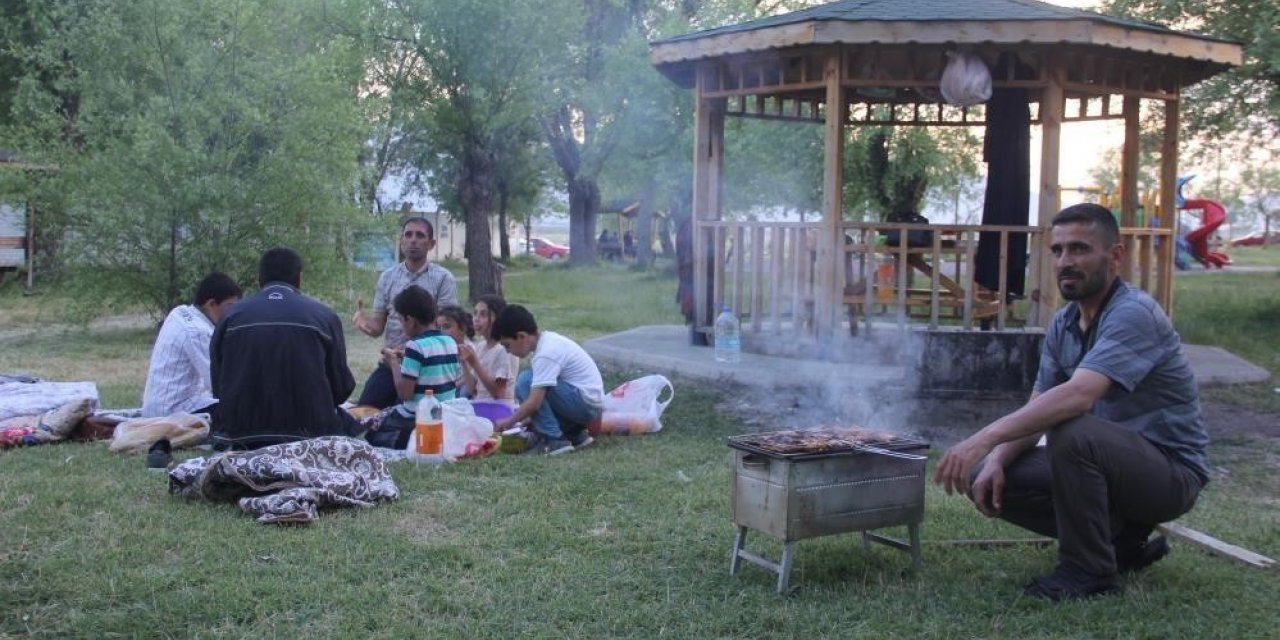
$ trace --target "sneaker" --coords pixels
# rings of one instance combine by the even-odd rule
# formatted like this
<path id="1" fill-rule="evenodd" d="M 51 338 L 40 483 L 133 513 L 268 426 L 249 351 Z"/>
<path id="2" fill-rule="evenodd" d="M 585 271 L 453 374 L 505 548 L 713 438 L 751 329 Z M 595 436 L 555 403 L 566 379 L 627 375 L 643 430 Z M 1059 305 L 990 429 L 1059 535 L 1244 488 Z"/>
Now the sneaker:
<path id="1" fill-rule="evenodd" d="M 523 453 L 527 454 L 542 455 L 558 455 L 571 452 L 575 449 L 568 440 L 561 438 L 551 439 L 535 432 L 527 432 L 529 435 L 529 443 Z"/>
<path id="2" fill-rule="evenodd" d="M 1115 576 L 1093 576 L 1059 565 L 1052 574 L 1036 577 L 1024 587 L 1023 595 L 1058 602 L 1066 600 L 1083 599 L 1119 593 L 1120 589 Z"/>
<path id="3" fill-rule="evenodd" d="M 148 452 L 146 462 L 148 470 L 159 472 L 166 471 L 172 463 L 171 444 L 169 440 L 162 438 L 152 445 Z"/>
<path id="4" fill-rule="evenodd" d="M 583 430 L 574 435 L 569 437 L 569 441 L 575 451 L 590 447 L 595 441 L 593 437 L 585 430 Z"/>
<path id="5" fill-rule="evenodd" d="M 1116 562 L 1118 571 L 1123 574 L 1134 574 L 1144 570 L 1167 555 L 1170 549 L 1166 537 L 1160 536 L 1128 548 L 1116 550 Z"/>

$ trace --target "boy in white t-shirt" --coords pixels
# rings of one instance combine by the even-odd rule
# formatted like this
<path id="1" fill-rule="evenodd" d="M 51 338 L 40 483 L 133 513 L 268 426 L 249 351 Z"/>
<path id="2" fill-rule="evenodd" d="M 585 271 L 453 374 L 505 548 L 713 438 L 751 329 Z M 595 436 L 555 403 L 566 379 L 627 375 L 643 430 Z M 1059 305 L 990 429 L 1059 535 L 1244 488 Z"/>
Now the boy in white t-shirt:
<path id="1" fill-rule="evenodd" d="M 564 453 L 589 446 L 594 441 L 586 430 L 588 424 L 601 417 L 604 393 L 602 377 L 596 364 L 578 344 L 559 334 L 549 331 L 540 332 L 532 314 L 522 306 L 513 304 L 506 307 L 493 323 L 491 333 L 509 353 L 517 357 L 531 356 L 531 368 L 518 374 L 515 391 L 519 405 L 512 416 L 495 422 L 495 429 L 502 430 L 527 418 L 535 435 L 532 450 L 552 455 Z"/>

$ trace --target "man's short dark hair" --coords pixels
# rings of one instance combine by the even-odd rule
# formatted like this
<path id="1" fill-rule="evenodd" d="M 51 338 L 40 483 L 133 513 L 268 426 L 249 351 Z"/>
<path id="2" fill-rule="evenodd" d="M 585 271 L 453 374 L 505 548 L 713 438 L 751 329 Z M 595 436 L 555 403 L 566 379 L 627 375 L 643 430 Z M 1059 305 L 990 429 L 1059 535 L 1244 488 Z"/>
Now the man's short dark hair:
<path id="1" fill-rule="evenodd" d="M 1051 226 L 1057 226 L 1074 223 L 1091 224 L 1101 232 L 1101 238 L 1106 247 L 1111 247 L 1119 241 L 1119 228 L 1114 214 L 1108 209 L 1100 205 L 1092 203 L 1080 203 L 1063 209 L 1052 218 Z"/>
<path id="2" fill-rule="evenodd" d="M 409 317 L 413 318 L 423 325 L 431 325 L 435 323 L 437 314 L 436 302 L 430 293 L 416 285 L 410 285 L 396 295 L 393 301 L 394 310 L 403 317 Z"/>
<path id="3" fill-rule="evenodd" d="M 283 282 L 296 287 L 300 287 L 300 277 L 303 267 L 303 262 L 301 256 L 291 249 L 284 246 L 275 246 L 266 250 L 260 259 L 259 272 L 259 284 L 263 286 L 271 282 Z"/>
<path id="4" fill-rule="evenodd" d="M 402 233 L 407 226 L 411 223 L 420 223 L 426 226 L 427 233 L 427 238 L 435 239 L 434 228 L 431 222 L 424 217 L 418 216 L 414 216 L 405 219 L 402 223 Z"/>
<path id="5" fill-rule="evenodd" d="M 516 339 L 519 332 L 530 334 L 538 334 L 538 327 L 534 317 L 524 306 L 517 304 L 512 304 L 507 306 L 497 317 L 492 326 L 491 331 L 492 338 L 496 340 L 507 339 Z"/>
<path id="6" fill-rule="evenodd" d="M 231 298 L 238 298 L 242 296 L 242 291 L 238 284 L 223 272 L 211 272 L 198 283 L 194 295 L 194 306 L 200 306 L 209 301 L 220 303 Z"/>

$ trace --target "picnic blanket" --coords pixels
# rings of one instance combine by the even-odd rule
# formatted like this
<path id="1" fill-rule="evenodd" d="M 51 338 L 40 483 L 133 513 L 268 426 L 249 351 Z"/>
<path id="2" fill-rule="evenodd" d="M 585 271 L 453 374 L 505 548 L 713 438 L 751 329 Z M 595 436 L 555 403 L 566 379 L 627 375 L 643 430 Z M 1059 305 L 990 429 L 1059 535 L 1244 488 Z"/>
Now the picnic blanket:
<path id="1" fill-rule="evenodd" d="M 62 406 L 70 401 L 89 397 L 95 407 L 98 403 L 99 395 L 95 382 L 57 382 L 41 381 L 23 377 L 0 374 L 0 420 L 21 416 L 39 415 Z"/>
<path id="2" fill-rule="evenodd" d="M 383 462 L 368 443 L 348 437 L 331 436 L 266 447 L 250 451 L 231 452 L 187 460 L 169 472 L 169 491 L 187 498 L 212 501 L 237 501 L 240 509 L 265 524 L 280 523 L 307 523 L 317 519 L 320 509 L 332 507 L 373 507 L 379 502 L 398 498 L 398 489 Z"/>

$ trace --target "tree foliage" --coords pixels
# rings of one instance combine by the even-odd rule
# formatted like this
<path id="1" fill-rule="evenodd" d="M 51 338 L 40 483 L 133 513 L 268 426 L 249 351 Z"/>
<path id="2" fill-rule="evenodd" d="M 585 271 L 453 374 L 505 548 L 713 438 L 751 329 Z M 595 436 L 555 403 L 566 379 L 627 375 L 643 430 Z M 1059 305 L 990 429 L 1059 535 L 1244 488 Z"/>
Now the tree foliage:
<path id="1" fill-rule="evenodd" d="M 1184 94 L 1183 116 L 1192 135 L 1221 136 L 1240 130 L 1247 131 L 1257 144 L 1274 145 L 1280 130 L 1280 28 L 1280 0 L 1110 0 L 1104 7 L 1110 13 L 1153 21 L 1244 43 L 1244 63 L 1239 67 L 1213 77 L 1188 89 Z"/>
<path id="2" fill-rule="evenodd" d="M 408 56 L 405 72 L 398 75 L 388 90 L 395 116 L 392 128 L 405 137 L 409 161 L 421 176 L 427 176 L 433 195 L 448 209 L 459 213 L 466 226 L 469 290 L 473 297 L 498 291 L 497 271 L 491 249 L 490 217 L 512 198 L 526 202 L 537 196 L 527 148 L 535 140 L 534 118 L 535 57 L 528 53 L 547 47 L 551 16 L 529 5 L 496 3 L 485 0 L 394 0 L 374 24 L 375 37 L 387 44 L 385 52 Z"/>
<path id="3" fill-rule="evenodd" d="M 275 0 L 253 3 L 219 0 L 191 3 L 98 1 L 80 3 L 48 24 L 55 25 L 19 53 L 28 60 L 64 60 L 62 71 L 52 82 L 41 78 L 41 64 L 17 82 L 9 138 L 26 156 L 57 164 L 61 169 L 43 185 L 66 206 L 65 251 L 76 282 L 92 286 L 99 298 L 110 295 L 143 302 L 158 315 L 188 296 L 192 285 L 207 271 L 223 270 L 248 283 L 260 252 L 271 244 L 289 244 L 304 254 L 310 275 L 321 273 L 340 256 L 342 233 L 360 129 L 351 87 L 359 68 L 341 39 L 331 37 L 298 0 Z M 61 108 L 67 94 L 77 96 L 74 115 Z"/>

